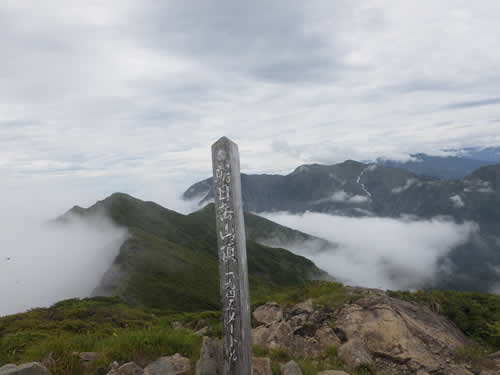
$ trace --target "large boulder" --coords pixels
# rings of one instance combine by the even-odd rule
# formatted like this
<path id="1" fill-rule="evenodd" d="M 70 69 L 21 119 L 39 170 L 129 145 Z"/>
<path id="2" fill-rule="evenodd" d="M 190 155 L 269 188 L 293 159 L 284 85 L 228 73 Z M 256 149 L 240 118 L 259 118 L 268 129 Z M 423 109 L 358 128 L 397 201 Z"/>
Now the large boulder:
<path id="1" fill-rule="evenodd" d="M 371 365 L 373 361 L 372 357 L 365 347 L 363 342 L 356 338 L 354 338 L 349 341 L 338 348 L 338 356 L 351 367 L 357 368 L 363 365 Z"/>
<path id="2" fill-rule="evenodd" d="M 294 360 L 290 361 L 281 367 L 281 375 L 303 375 L 303 374 L 300 368 Z"/>
<path id="3" fill-rule="evenodd" d="M 309 299 L 305 301 L 297 304 L 290 310 L 290 315 L 311 314 L 314 312 L 314 308 L 312 299 Z"/>
<path id="4" fill-rule="evenodd" d="M 340 313 L 336 322 L 336 330 L 341 330 L 348 342 L 339 348 L 339 355 L 345 360 L 351 363 L 366 357 L 366 353 L 381 361 L 387 361 L 407 366 L 413 370 L 424 370 L 431 373 L 450 366 L 445 359 L 453 358 L 453 353 L 467 342 L 466 336 L 449 321 L 426 307 L 392 298 L 385 295 L 371 295 L 346 306 Z"/>
<path id="5" fill-rule="evenodd" d="M 210 338 L 205 336 L 203 339 L 201 348 L 200 353 L 200 358 L 196 364 L 196 375 L 222 375 L 223 369 L 223 354 L 222 341 L 216 338 Z"/>
<path id="6" fill-rule="evenodd" d="M 111 371 L 116 371 L 116 374 L 121 375 L 142 375 L 143 373 L 143 369 L 133 362 L 128 362 L 119 367 L 117 370 L 113 370 Z"/>
<path id="7" fill-rule="evenodd" d="M 12 364 L 8 364 L 0 367 L 0 375 L 50 375 L 49 370 L 39 362 L 32 362 L 28 363 L 22 364 L 18 366 Z"/>
<path id="8" fill-rule="evenodd" d="M 280 305 L 274 302 L 269 302 L 265 304 L 258 307 L 252 314 L 255 321 L 257 325 L 270 325 L 278 322 L 283 319 L 283 311 Z"/>
<path id="9" fill-rule="evenodd" d="M 321 354 L 324 350 L 330 346 L 337 346 L 341 343 L 334 331 L 327 323 L 332 316 L 324 312 L 314 311 L 311 299 L 293 306 L 290 310 L 283 311 L 279 304 L 271 302 L 261 306 L 261 310 L 256 309 L 254 318 L 261 324 L 252 330 L 252 338 L 253 344 L 269 349 L 280 349 L 285 350 L 296 356 L 303 356 L 316 357 Z"/>
<path id="10" fill-rule="evenodd" d="M 253 375 L 272 375 L 271 362 L 270 358 L 265 358 L 253 357 L 252 360 Z"/>
<path id="11" fill-rule="evenodd" d="M 188 358 L 184 357 L 178 353 L 177 353 L 172 356 L 166 357 L 164 357 L 172 363 L 175 369 L 176 373 L 176 375 L 192 375 L 193 371 L 190 360 Z"/>
<path id="12" fill-rule="evenodd" d="M 340 340 L 337 336 L 332 328 L 327 325 L 324 325 L 315 331 L 315 336 L 319 342 L 319 343 L 322 348 L 326 348 L 330 346 L 337 346 L 341 344 Z"/>
<path id="13" fill-rule="evenodd" d="M 270 349 L 282 349 L 294 352 L 295 341 L 292 329 L 288 323 L 284 321 L 279 322 L 275 323 L 268 327 L 263 325 L 252 330 L 252 340 L 253 344 Z"/>
<path id="14" fill-rule="evenodd" d="M 161 357 L 148 365 L 144 370 L 144 375 L 176 375 L 177 373 L 175 368 L 171 361 L 166 357 Z"/>

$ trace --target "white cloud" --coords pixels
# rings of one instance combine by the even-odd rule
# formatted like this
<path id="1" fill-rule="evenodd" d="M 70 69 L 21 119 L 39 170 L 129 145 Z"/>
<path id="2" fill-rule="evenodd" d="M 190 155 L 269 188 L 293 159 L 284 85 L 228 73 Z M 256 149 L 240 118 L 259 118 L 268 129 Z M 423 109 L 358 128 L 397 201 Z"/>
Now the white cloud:
<path id="1" fill-rule="evenodd" d="M 348 193 L 343 190 L 340 190 L 335 192 L 329 197 L 316 201 L 316 203 L 327 202 L 329 201 L 336 202 L 352 203 L 355 204 L 364 203 L 369 201 L 369 198 L 366 196 L 356 195 L 352 195 Z"/>
<path id="2" fill-rule="evenodd" d="M 23 311 L 35 307 L 47 306 L 62 299 L 78 297 L 88 297 L 97 285 L 105 271 L 110 267 L 127 235 L 127 231 L 116 227 L 105 217 L 95 217 L 88 222 L 74 217 L 66 225 L 41 223 L 30 218 L 14 218 L 1 215 L 0 222 L 4 231 L 0 253 L 0 316 Z"/>
<path id="3" fill-rule="evenodd" d="M 331 275 L 348 284 L 387 289 L 397 289 L 416 288 L 432 280 L 438 273 L 447 271 L 438 267 L 438 259 L 445 256 L 456 246 L 465 243 L 471 234 L 479 229 L 474 223 L 457 224 L 440 218 L 425 220 L 374 218 L 352 218 L 313 213 L 306 213 L 302 215 L 292 215 L 285 213 L 274 213 L 264 215 L 268 218 L 281 224 L 329 240 L 339 246 L 319 253 L 313 246 L 294 246 L 294 244 L 284 244 L 294 251 L 311 259 L 320 267 L 328 271 Z"/>
<path id="4" fill-rule="evenodd" d="M 118 179 L 138 190 L 148 178 L 164 185 L 181 184 L 186 185 L 210 173 L 210 144 L 222 135 L 228 135 L 240 144 L 244 172 L 284 172 L 293 170 L 298 164 L 314 162 L 331 163 L 348 159 L 373 160 L 382 155 L 404 160 L 412 152 L 432 152 L 469 145 L 492 145 L 500 142 L 500 130 L 490 122 L 500 116 L 497 89 L 500 79 L 500 54 L 495 37 L 500 31 L 496 16 L 500 10 L 497 0 L 460 4 L 450 0 L 437 2 L 427 0 L 416 3 L 329 1 L 314 0 L 307 3 L 288 1 L 230 3 L 225 0 L 211 1 L 203 5 L 180 1 L 158 2 L 129 0 L 77 5 L 59 0 L 8 2 L 0 4 L 0 40 L 5 58 L 0 61 L 0 176 L 20 182 L 26 173 L 61 182 L 65 176 L 76 182 L 99 176 L 109 188 Z"/>
<path id="5" fill-rule="evenodd" d="M 455 196 L 450 197 L 450 199 L 454 206 L 458 208 L 462 208 L 465 207 L 465 204 L 461 196 L 457 195 L 453 195 Z"/>
<path id="6" fill-rule="evenodd" d="M 418 179 L 412 178 L 411 178 L 406 181 L 405 185 L 398 187 L 392 189 L 392 193 L 393 193 L 397 194 L 407 190 L 413 186 L 414 185 L 419 184 L 419 183 Z"/>
<path id="7" fill-rule="evenodd" d="M 331 201 L 342 202 L 346 201 L 351 197 L 344 191 L 337 191 L 332 195 L 330 199 Z"/>

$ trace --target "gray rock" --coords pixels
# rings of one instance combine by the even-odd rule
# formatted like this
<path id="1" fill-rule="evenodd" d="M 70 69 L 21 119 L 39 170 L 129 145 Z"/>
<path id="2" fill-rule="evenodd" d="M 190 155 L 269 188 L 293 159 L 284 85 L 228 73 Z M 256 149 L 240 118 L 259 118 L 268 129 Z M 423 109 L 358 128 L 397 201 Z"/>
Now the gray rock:
<path id="1" fill-rule="evenodd" d="M 108 369 L 118 369 L 120 367 L 118 362 L 117 361 L 113 361 L 113 363 L 112 361 L 108 367 Z"/>
<path id="2" fill-rule="evenodd" d="M 293 315 L 306 314 L 310 314 L 314 312 L 314 309 L 312 299 L 309 299 L 305 301 L 296 305 L 291 309 L 290 314 Z"/>
<path id="3" fill-rule="evenodd" d="M 338 350 L 338 356 L 350 366 L 354 368 L 358 368 L 362 365 L 367 365 L 372 364 L 373 360 L 370 354 L 366 349 L 362 342 L 355 338 L 340 346 Z"/>
<path id="4" fill-rule="evenodd" d="M 500 359 L 500 351 L 498 351 L 493 353 L 492 353 L 487 356 L 491 359 Z"/>
<path id="5" fill-rule="evenodd" d="M 17 366 L 13 364 L 7 364 L 1 367 L 0 368 L 0 373 L 17 368 Z"/>
<path id="6" fill-rule="evenodd" d="M 252 340 L 254 345 L 258 345 L 270 349 L 284 349 L 294 353 L 295 347 L 295 338 L 291 327 L 286 321 L 282 321 L 273 324 L 268 327 L 264 326 L 260 326 L 252 330 Z"/>
<path id="7" fill-rule="evenodd" d="M 17 366 L 10 364 L 4 366 L 0 368 L 0 375 L 50 375 L 49 370 L 39 362 L 30 362 Z"/>
<path id="8" fill-rule="evenodd" d="M 254 357 L 252 359 L 253 375 L 272 375 L 271 362 L 272 361 L 268 358 L 264 358 Z"/>
<path id="9" fill-rule="evenodd" d="M 290 361 L 286 364 L 281 367 L 281 375 L 303 375 L 302 372 L 300 368 L 294 360 Z"/>
<path id="10" fill-rule="evenodd" d="M 335 370 L 325 370 L 327 371 L 322 371 L 317 374 L 318 375 L 349 375 L 349 374 L 343 371 Z"/>
<path id="11" fill-rule="evenodd" d="M 187 358 L 182 356 L 178 353 L 172 356 L 166 357 L 165 358 L 171 362 L 175 369 L 177 375 L 192 375 L 193 372 L 190 360 Z"/>
<path id="12" fill-rule="evenodd" d="M 95 352 L 81 352 L 79 353 L 78 354 L 78 358 L 79 356 L 81 362 L 84 367 L 88 367 L 91 363 L 95 361 L 99 353 Z"/>
<path id="13" fill-rule="evenodd" d="M 450 373 L 454 375 L 472 375 L 474 374 L 465 368 L 460 366 L 461 367 L 455 367 L 451 368 Z"/>
<path id="14" fill-rule="evenodd" d="M 143 369 L 133 362 L 129 362 L 124 364 L 117 369 L 117 374 L 120 375 L 142 375 L 143 373 Z"/>
<path id="15" fill-rule="evenodd" d="M 258 325 L 270 325 L 278 322 L 283 319 L 283 311 L 280 305 L 274 302 L 269 302 L 265 304 L 258 307 L 252 314 L 254 319 Z"/>
<path id="16" fill-rule="evenodd" d="M 167 357 L 163 357 L 149 364 L 144 370 L 143 375 L 176 375 L 176 371 L 174 366 L 171 362 Z"/>
<path id="17" fill-rule="evenodd" d="M 330 346 L 337 346 L 341 344 L 340 340 L 336 335 L 333 329 L 327 325 L 325 325 L 321 327 L 316 331 L 315 336 L 318 340 L 323 348 L 326 348 Z"/>
<path id="18" fill-rule="evenodd" d="M 215 338 L 203 337 L 203 339 L 200 354 L 200 358 L 196 365 L 196 375 L 222 375 L 223 361 L 223 354 L 222 343 L 219 339 Z"/>

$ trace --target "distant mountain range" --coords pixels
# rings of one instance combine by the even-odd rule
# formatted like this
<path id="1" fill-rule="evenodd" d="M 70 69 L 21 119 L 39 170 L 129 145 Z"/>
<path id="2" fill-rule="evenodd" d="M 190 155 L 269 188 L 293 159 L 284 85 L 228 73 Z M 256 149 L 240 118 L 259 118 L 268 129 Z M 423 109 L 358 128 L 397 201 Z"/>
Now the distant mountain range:
<path id="1" fill-rule="evenodd" d="M 450 150 L 449 151 L 455 152 L 459 156 L 466 157 L 471 159 L 487 161 L 493 163 L 500 163 L 500 147 L 490 147 L 486 148 L 472 147 L 467 148 Z"/>
<path id="2" fill-rule="evenodd" d="M 410 157 L 413 159 L 404 162 L 392 160 L 377 159 L 377 164 L 405 169 L 420 176 L 426 176 L 449 180 L 456 179 L 460 179 L 470 174 L 478 168 L 492 164 L 492 162 L 481 160 L 472 159 L 464 157 L 450 156 L 432 156 L 424 154 L 415 154 Z"/>
<path id="3" fill-rule="evenodd" d="M 450 180 L 440 180 L 435 178 L 419 176 L 404 169 L 382 165 L 361 163 L 351 160 L 330 166 L 316 164 L 300 166 L 288 175 L 242 175 L 242 187 L 245 210 L 253 212 L 287 211 L 293 213 L 302 213 L 308 211 L 347 216 L 370 216 L 398 218 L 405 215 L 427 219 L 439 216 L 448 216 L 456 222 L 473 221 L 480 226 L 479 234 L 473 236 L 468 243 L 453 250 L 448 258 L 453 262 L 454 271 L 446 275 L 441 275 L 435 284 L 429 286 L 465 290 L 488 291 L 499 281 L 497 267 L 500 263 L 500 164 L 482 167 L 462 179 Z M 190 187 L 183 195 L 184 199 L 192 200 L 196 199 L 201 206 L 213 200 L 212 179 L 206 179 Z"/>
<path id="4" fill-rule="evenodd" d="M 123 244 L 113 264 L 103 277 L 93 294 L 97 295 L 118 296 L 129 302 L 136 303 L 150 307 L 179 311 L 188 311 L 219 308 L 218 257 L 216 242 L 215 217 L 214 205 L 209 205 L 199 211 L 189 215 L 184 215 L 167 209 L 153 202 L 145 202 L 122 193 L 116 193 L 86 209 L 76 206 L 56 220 L 63 224 L 72 220 L 75 216 L 90 220 L 97 215 L 105 215 L 110 217 L 116 225 L 127 228 L 130 236 Z M 257 243 L 255 239 L 280 238 L 284 241 L 308 241 L 314 238 L 306 234 L 284 227 L 258 216 L 246 214 L 248 262 L 251 291 L 254 296 L 262 290 L 269 291 L 298 284 L 311 279 L 332 279 L 309 260 L 284 249 L 267 247 Z"/>
<path id="5" fill-rule="evenodd" d="M 422 153 L 419 153 L 410 155 L 411 159 L 405 162 L 381 158 L 377 160 L 377 164 L 401 168 L 405 169 L 418 175 L 433 177 L 441 179 L 461 179 L 470 174 L 475 170 L 484 166 L 500 163 L 500 147 L 492 147 L 484 149 L 474 148 L 468 148 L 457 150 L 445 150 L 455 155 L 453 156 L 433 156 Z"/>

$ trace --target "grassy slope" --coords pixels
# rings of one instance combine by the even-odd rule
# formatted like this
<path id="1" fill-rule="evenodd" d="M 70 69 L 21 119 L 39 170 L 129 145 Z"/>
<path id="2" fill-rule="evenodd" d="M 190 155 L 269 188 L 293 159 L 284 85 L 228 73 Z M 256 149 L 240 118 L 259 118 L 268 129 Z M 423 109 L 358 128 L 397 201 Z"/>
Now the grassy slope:
<path id="1" fill-rule="evenodd" d="M 116 298 L 97 297 L 86 299 L 73 299 L 59 302 L 51 307 L 34 309 L 25 313 L 12 315 L 0 318 L 0 365 L 15 362 L 40 361 L 52 352 L 57 364 L 51 370 L 54 375 L 67 374 L 79 375 L 83 373 L 78 360 L 70 354 L 75 351 L 96 351 L 101 353 L 95 367 L 96 373 L 105 373 L 105 369 L 112 360 L 123 362 L 133 360 L 142 365 L 162 355 L 170 355 L 178 352 L 190 358 L 194 362 L 199 356 L 201 339 L 193 335 L 193 331 L 205 325 L 211 326 L 208 335 L 219 336 L 221 331 L 219 311 L 210 311 L 189 313 L 173 312 L 125 304 Z M 442 314 L 446 315 L 468 334 L 488 346 L 491 351 L 500 349 L 499 335 L 500 315 L 500 296 L 469 293 L 432 291 L 415 293 L 401 292 L 389 292 L 394 296 L 423 304 L 440 304 Z M 262 301 L 254 303 L 254 307 L 264 301 L 273 300 L 284 305 L 292 305 L 311 297 L 316 308 L 336 309 L 354 301 L 358 297 L 349 293 L 341 284 L 322 281 L 304 283 L 262 296 Z M 297 358 L 305 375 L 316 374 L 318 370 L 330 368 L 343 369 L 352 374 L 374 374 L 373 370 L 368 368 L 353 372 L 337 357 L 335 348 L 329 348 L 321 356 L 321 361 L 314 362 L 304 358 Z M 290 354 L 279 350 L 266 350 L 255 346 L 254 353 L 258 356 L 268 356 L 272 359 L 274 371 L 279 374 L 279 363 L 291 358 Z M 174 321 L 180 321 L 186 329 L 173 330 L 170 325 Z"/>
<path id="2" fill-rule="evenodd" d="M 117 224 L 128 228 L 131 236 L 122 247 L 116 261 L 124 275 L 118 285 L 104 285 L 104 290 L 112 291 L 112 294 L 124 297 L 128 302 L 139 303 L 152 307 L 178 311 L 196 311 L 219 308 L 218 277 L 218 257 L 217 253 L 214 206 L 210 205 L 199 211 L 189 215 L 185 215 L 166 209 L 155 203 L 141 201 L 125 194 L 116 193 L 86 210 L 80 208 L 72 209 L 73 213 L 84 216 L 105 213 Z M 267 247 L 259 244 L 253 240 L 261 233 L 265 237 L 270 229 L 284 238 L 309 238 L 309 236 L 278 225 L 255 215 L 247 214 L 246 218 L 249 235 L 247 246 L 250 287 L 256 296 L 261 295 L 303 282 L 312 278 L 321 278 L 327 275 L 307 259 L 283 249 Z"/>
<path id="3" fill-rule="evenodd" d="M 72 356 L 72 352 L 95 351 L 101 353 L 93 369 L 98 373 L 105 373 L 106 366 L 113 360 L 124 362 L 132 360 L 142 365 L 162 355 L 170 355 L 178 352 L 190 358 L 194 363 L 199 357 L 201 338 L 193 335 L 193 331 L 207 324 L 210 328 L 208 334 L 212 336 L 221 336 L 220 312 L 216 311 L 190 313 L 172 312 L 125 304 L 116 298 L 104 297 L 96 297 L 84 299 L 72 299 L 59 302 L 49 308 L 37 308 L 24 313 L 12 315 L 0 318 L 0 366 L 7 363 L 20 363 L 30 361 L 40 361 L 51 353 L 56 365 L 50 369 L 54 375 L 65 374 L 82 375 L 84 370 L 76 357 Z M 262 301 L 273 300 L 286 305 L 291 305 L 311 297 L 318 308 L 337 308 L 351 300 L 341 284 L 321 281 L 306 283 L 282 290 L 276 294 L 267 295 Z M 255 347 L 255 354 L 270 356 L 273 361 L 273 368 L 279 369 L 278 362 L 291 358 L 288 353 L 281 351 L 268 351 Z M 338 368 L 345 368 L 336 356 L 335 351 L 330 350 L 324 353 L 324 365 L 330 363 Z M 307 360 L 296 358 L 304 369 L 306 375 L 315 374 L 317 369 L 321 368 Z M 181 322 L 185 329 L 175 330 L 171 328 L 173 321 Z M 356 375 L 363 372 L 351 372 Z"/>
<path id="4" fill-rule="evenodd" d="M 162 355 L 170 355 L 178 352 L 192 359 L 193 363 L 199 356 L 201 339 L 192 333 L 203 325 L 210 325 L 209 335 L 220 335 L 220 314 L 217 310 L 191 313 L 173 312 L 125 304 L 116 298 L 97 297 L 83 300 L 75 299 L 62 301 L 49 308 L 39 308 L 23 313 L 0 318 L 0 365 L 13 362 L 20 363 L 34 360 L 39 361 L 52 352 L 57 365 L 50 369 L 54 375 L 67 374 L 79 375 L 83 373 L 78 360 L 70 354 L 74 351 L 96 351 L 101 353 L 95 367 L 96 373 L 105 373 L 105 369 L 112 359 L 122 362 L 133 360 L 142 365 Z M 394 296 L 424 304 L 440 303 L 442 312 L 470 335 L 487 344 L 492 351 L 500 349 L 497 327 L 500 323 L 500 297 L 475 293 L 441 292 L 389 292 Z M 262 302 L 255 302 L 254 306 L 268 300 L 273 300 L 285 305 L 291 305 L 311 297 L 316 308 L 336 309 L 354 301 L 358 297 L 349 293 L 341 284 L 321 281 L 300 284 L 262 297 Z M 352 374 L 374 374 L 372 369 L 366 368 L 355 372 L 350 369 L 337 357 L 335 348 L 330 348 L 322 354 L 321 361 L 314 362 L 304 358 L 297 358 L 305 375 L 314 375 L 319 370 L 330 368 L 343 369 Z M 268 356 L 272 359 L 275 372 L 279 373 L 279 363 L 291 358 L 289 353 L 255 347 L 253 352 L 258 356 Z M 180 321 L 186 329 L 173 330 L 170 325 L 174 321 Z"/>

